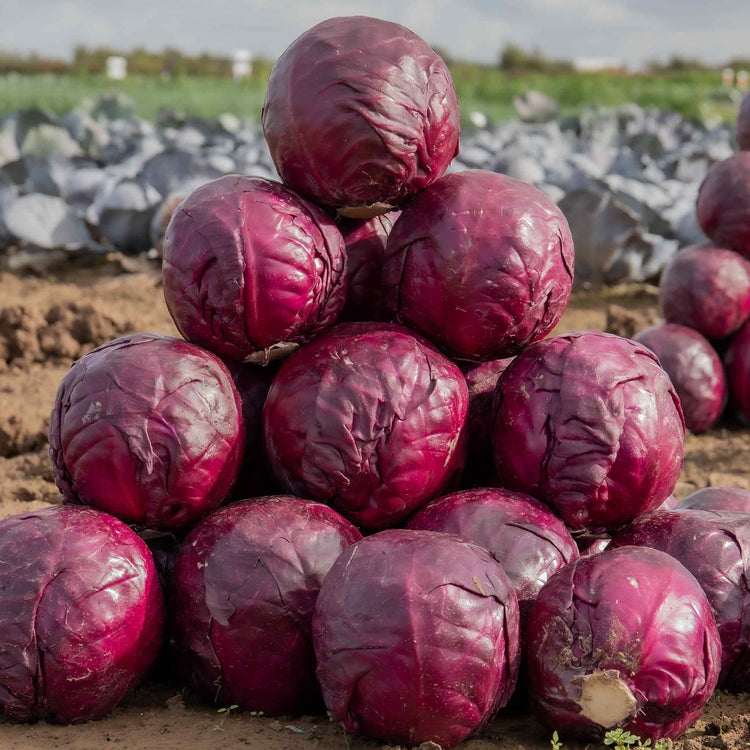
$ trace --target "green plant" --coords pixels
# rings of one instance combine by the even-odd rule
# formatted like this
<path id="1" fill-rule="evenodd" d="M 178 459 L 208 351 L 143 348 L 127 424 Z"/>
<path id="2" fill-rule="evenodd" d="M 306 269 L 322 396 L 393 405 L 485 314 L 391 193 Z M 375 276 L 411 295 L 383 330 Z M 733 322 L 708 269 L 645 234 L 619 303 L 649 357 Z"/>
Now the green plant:
<path id="1" fill-rule="evenodd" d="M 455 60 L 450 66 L 466 121 L 471 110 L 483 111 L 493 122 L 516 117 L 512 99 L 532 87 L 557 99 L 563 116 L 578 114 L 588 105 L 612 106 L 631 101 L 641 105 L 678 111 L 687 116 L 705 118 L 717 115 L 732 122 L 736 115 L 736 104 L 715 98 L 723 92 L 718 71 L 668 71 L 646 75 L 631 75 L 611 71 L 587 73 L 506 72 L 496 67 Z M 259 121 L 271 61 L 258 59 L 254 64 L 252 77 L 237 82 L 228 77 L 177 75 L 165 79 L 158 75 L 129 74 L 124 81 L 111 81 L 103 74 L 91 73 L 0 76 L 0 115 L 20 107 L 40 106 L 59 114 L 67 112 L 83 99 L 111 92 L 125 93 L 135 101 L 138 115 L 150 119 L 156 118 L 162 107 L 196 117 L 214 117 L 224 112 Z"/>
<path id="2" fill-rule="evenodd" d="M 718 737 L 723 737 L 727 728 L 727 723 L 731 718 L 724 713 L 721 713 L 717 722 Z"/>
<path id="3" fill-rule="evenodd" d="M 345 729 L 342 728 L 346 750 L 350 750 L 350 746 L 349 739 L 348 735 Z M 326 713 L 329 721 L 332 722 L 333 718 L 331 711 L 327 709 Z"/>
<path id="4" fill-rule="evenodd" d="M 650 738 L 643 741 L 640 737 L 620 728 L 616 728 L 607 732 L 604 739 L 604 745 L 613 746 L 618 750 L 627 750 L 630 748 L 652 748 L 652 744 Z M 661 739 L 656 741 L 653 745 L 653 750 L 667 750 L 669 741 Z"/>
<path id="5" fill-rule="evenodd" d="M 216 712 L 221 715 L 221 719 L 219 723 L 214 726 L 214 731 L 223 731 L 223 727 L 226 717 L 230 715 L 240 707 L 236 704 L 234 704 L 229 706 L 220 708 Z"/>
<path id="6" fill-rule="evenodd" d="M 558 731 L 554 730 L 550 742 L 552 750 L 559 750 L 563 747 L 563 743 L 559 738 Z"/>

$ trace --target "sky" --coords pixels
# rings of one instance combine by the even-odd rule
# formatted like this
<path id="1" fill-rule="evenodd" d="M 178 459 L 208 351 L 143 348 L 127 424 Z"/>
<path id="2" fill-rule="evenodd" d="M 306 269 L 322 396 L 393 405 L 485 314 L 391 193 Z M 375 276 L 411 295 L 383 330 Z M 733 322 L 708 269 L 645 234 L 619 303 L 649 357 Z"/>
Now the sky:
<path id="1" fill-rule="evenodd" d="M 169 45 L 190 53 L 208 52 L 231 55 L 236 48 L 276 58 L 303 30 L 326 18 L 339 15 L 370 15 L 402 23 L 434 45 L 440 46 L 457 58 L 495 63 L 504 44 L 513 42 L 528 50 L 537 49 L 552 58 L 604 57 L 618 59 L 635 66 L 654 59 L 665 59 L 674 54 L 717 62 L 740 56 L 750 56 L 750 0 L 380 0 L 371 3 L 358 0 L 25 0 L 0 0 L 0 51 L 27 53 L 34 52 L 69 60 L 76 45 L 107 46 L 125 50 L 140 46 L 157 51 Z"/>

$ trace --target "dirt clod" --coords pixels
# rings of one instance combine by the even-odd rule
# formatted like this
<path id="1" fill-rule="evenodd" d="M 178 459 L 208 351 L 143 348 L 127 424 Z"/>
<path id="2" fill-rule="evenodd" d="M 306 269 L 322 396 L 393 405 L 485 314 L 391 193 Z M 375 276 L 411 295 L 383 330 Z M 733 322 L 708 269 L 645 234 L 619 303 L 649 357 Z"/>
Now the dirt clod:
<path id="1" fill-rule="evenodd" d="M 605 331 L 611 333 L 628 338 L 632 338 L 640 332 L 660 322 L 658 311 L 652 308 L 631 310 L 611 303 L 606 309 L 606 316 Z"/>

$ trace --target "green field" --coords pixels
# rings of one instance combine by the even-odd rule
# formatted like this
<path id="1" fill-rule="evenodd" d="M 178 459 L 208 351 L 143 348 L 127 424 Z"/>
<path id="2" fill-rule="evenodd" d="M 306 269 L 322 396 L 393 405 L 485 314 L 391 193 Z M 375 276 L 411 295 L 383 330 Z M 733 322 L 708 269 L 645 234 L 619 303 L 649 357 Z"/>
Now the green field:
<path id="1" fill-rule="evenodd" d="M 645 106 L 678 111 L 687 116 L 703 119 L 716 116 L 727 119 L 734 118 L 735 106 L 728 91 L 720 86 L 718 73 L 714 71 L 635 76 L 602 73 L 592 74 L 539 74 L 507 75 L 496 69 L 475 65 L 457 64 L 452 69 L 464 118 L 473 110 L 482 111 L 494 121 L 514 117 L 513 96 L 532 88 L 545 92 L 559 101 L 563 115 L 574 114 L 589 105 L 607 106 L 630 102 Z M 161 108 L 166 107 L 197 116 L 214 116 L 229 111 L 240 117 L 258 119 L 264 96 L 265 71 L 263 76 L 239 83 L 223 78 L 177 78 L 165 81 L 158 77 L 132 76 L 122 82 L 113 82 L 99 76 L 85 77 L 42 75 L 32 76 L 0 75 L 0 115 L 20 107 L 38 106 L 60 113 L 67 111 L 86 97 L 110 91 L 122 91 L 134 100 L 141 116 L 153 119 Z"/>

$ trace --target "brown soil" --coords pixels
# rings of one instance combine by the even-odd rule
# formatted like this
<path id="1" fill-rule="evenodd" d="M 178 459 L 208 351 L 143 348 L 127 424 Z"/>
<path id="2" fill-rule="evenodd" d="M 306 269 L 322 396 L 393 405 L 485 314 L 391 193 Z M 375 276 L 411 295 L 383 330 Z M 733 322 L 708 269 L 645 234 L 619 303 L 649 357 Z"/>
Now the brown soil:
<path id="1" fill-rule="evenodd" d="M 72 361 L 90 348 L 120 334 L 137 330 L 177 334 L 163 304 L 158 275 L 155 271 L 114 277 L 89 272 L 60 280 L 21 279 L 0 273 L 0 517 L 40 507 L 58 501 L 45 440 L 57 384 Z M 106 719 L 74 727 L 59 727 L 43 723 L 18 726 L 0 722 L 0 750 L 30 750 L 53 748 L 96 750 L 110 746 L 138 750 L 169 750 L 252 747 L 256 750 L 332 750 L 342 748 L 388 748 L 383 743 L 347 737 L 324 716 L 281 719 L 258 718 L 243 714 L 223 718 L 214 708 L 184 701 L 177 682 L 173 687 L 151 684 L 138 689 Z M 729 422 L 701 437 L 688 436 L 685 466 L 676 494 L 680 497 L 708 485 L 731 485 L 750 488 L 747 460 L 750 453 L 750 434 Z M 557 330 L 607 329 L 627 336 L 657 321 L 655 289 L 645 286 L 630 286 L 599 293 L 577 293 Z M 703 717 L 674 747 L 689 749 L 750 747 L 750 698 L 719 693 L 709 702 Z M 503 713 L 480 736 L 461 745 L 462 750 L 550 750 L 549 734 L 526 713 Z M 568 741 L 565 748 L 584 748 Z"/>

